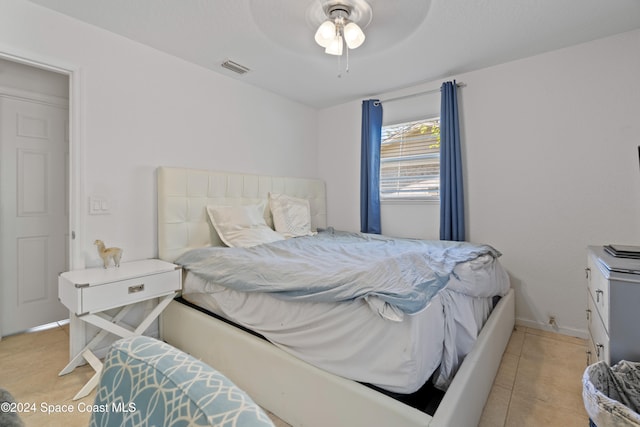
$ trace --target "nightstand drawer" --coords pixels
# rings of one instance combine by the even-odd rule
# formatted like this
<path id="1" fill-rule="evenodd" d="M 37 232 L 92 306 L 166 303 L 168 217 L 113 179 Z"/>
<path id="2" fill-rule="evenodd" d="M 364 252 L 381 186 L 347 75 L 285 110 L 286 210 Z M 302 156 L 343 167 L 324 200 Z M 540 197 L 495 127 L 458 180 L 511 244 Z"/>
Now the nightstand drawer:
<path id="1" fill-rule="evenodd" d="M 155 259 L 149 259 L 124 263 L 118 268 L 93 268 L 62 273 L 59 277 L 59 299 L 72 312 L 77 315 L 89 313 L 94 313 L 155 298 L 181 289 L 181 269 L 174 264 Z"/>
<path id="2" fill-rule="evenodd" d="M 160 273 L 121 281 L 94 286 L 88 286 L 79 288 L 80 293 L 81 305 L 77 314 L 93 313 L 165 295 L 180 289 L 180 269 L 168 272 Z"/>

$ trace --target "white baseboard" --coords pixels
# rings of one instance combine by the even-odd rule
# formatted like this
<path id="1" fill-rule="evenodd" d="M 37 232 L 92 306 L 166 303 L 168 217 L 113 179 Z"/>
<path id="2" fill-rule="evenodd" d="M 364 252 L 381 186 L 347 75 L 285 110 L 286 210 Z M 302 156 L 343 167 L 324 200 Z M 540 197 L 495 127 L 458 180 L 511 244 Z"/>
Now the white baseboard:
<path id="1" fill-rule="evenodd" d="M 547 331 L 558 333 L 564 335 L 586 339 L 588 338 L 588 331 L 586 330 L 554 326 L 550 325 L 546 323 L 528 320 L 526 319 L 516 318 L 516 325 L 521 326 Z"/>

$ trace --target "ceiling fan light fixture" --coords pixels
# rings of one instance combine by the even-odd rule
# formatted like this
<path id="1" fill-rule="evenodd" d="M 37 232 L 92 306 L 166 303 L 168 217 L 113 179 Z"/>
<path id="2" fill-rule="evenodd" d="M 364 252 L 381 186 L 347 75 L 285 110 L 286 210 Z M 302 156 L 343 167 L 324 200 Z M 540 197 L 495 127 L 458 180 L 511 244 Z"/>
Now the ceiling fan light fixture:
<path id="1" fill-rule="evenodd" d="M 326 18 L 318 27 L 314 37 L 317 44 L 325 48 L 326 53 L 334 55 L 342 55 L 337 53 L 338 49 L 335 45 L 339 39 L 346 44 L 348 49 L 355 49 L 363 44 L 365 40 L 365 34 L 359 24 L 361 20 L 364 26 L 368 25 L 371 19 L 371 8 L 365 0 L 352 0 L 348 1 L 340 0 L 326 2 L 323 8 L 323 12 Z M 341 52 L 345 49 L 340 49 Z"/>
<path id="2" fill-rule="evenodd" d="M 325 53 L 332 55 L 341 56 L 343 53 L 343 39 L 340 35 L 336 35 L 331 42 L 326 48 Z"/>
<path id="3" fill-rule="evenodd" d="M 366 0 L 318 0 L 313 4 L 310 15 L 314 17 L 314 26 L 318 25 L 314 38 L 317 44 L 324 48 L 325 53 L 338 57 L 338 67 L 342 69 L 342 56 L 346 51 L 346 64 L 345 71 L 349 73 L 349 50 L 355 49 L 361 46 L 366 38 L 363 29 L 368 26 L 372 18 L 372 10 Z M 337 77 L 341 77 L 340 71 Z"/>
<path id="4" fill-rule="evenodd" d="M 331 43 L 332 43 L 336 36 L 336 26 L 332 21 L 328 20 L 321 24 L 316 32 L 315 36 L 315 40 L 317 44 L 323 47 L 328 48 Z"/>
<path id="5" fill-rule="evenodd" d="M 357 24 L 353 22 L 349 22 L 344 28 L 343 32 L 345 41 L 349 49 L 355 49 L 362 45 L 365 40 L 365 35 L 361 28 Z"/>

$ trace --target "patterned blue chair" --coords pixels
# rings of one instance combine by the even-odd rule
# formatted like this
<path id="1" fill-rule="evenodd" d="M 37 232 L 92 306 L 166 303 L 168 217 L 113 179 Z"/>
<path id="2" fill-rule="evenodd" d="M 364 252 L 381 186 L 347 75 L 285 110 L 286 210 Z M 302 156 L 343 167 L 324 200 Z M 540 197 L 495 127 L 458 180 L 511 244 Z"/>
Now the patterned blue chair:
<path id="1" fill-rule="evenodd" d="M 273 427 L 273 423 L 261 408 L 254 403 L 249 396 L 223 375 L 204 363 L 167 344 L 149 337 L 141 336 L 119 340 L 112 345 L 105 359 L 90 422 L 91 427 L 126 426 L 197 426 L 242 427 Z"/>

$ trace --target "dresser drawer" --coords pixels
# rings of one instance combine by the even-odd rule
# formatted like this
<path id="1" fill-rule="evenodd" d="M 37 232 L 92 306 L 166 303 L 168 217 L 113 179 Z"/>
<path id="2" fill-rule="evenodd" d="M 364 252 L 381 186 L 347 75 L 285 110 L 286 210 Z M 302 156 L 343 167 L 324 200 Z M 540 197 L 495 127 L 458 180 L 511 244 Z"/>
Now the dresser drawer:
<path id="1" fill-rule="evenodd" d="M 596 259 L 591 256 L 588 259 L 589 278 L 588 276 L 588 289 L 593 305 L 602 321 L 604 328 L 608 333 L 609 329 L 609 302 L 610 296 L 609 281 Z"/>
<path id="2" fill-rule="evenodd" d="M 596 348 L 592 338 L 590 336 L 587 343 L 587 366 L 597 362 L 599 361 Z"/>
<path id="3" fill-rule="evenodd" d="M 609 363 L 610 359 L 610 352 L 609 337 L 602 321 L 598 314 L 594 312 L 595 306 L 595 301 L 590 294 L 588 300 L 588 306 L 591 311 L 589 319 L 589 327 L 590 341 L 589 345 L 591 353 L 591 363 L 595 363 L 595 361 L 604 361 Z"/>
<path id="4" fill-rule="evenodd" d="M 180 270 L 174 270 L 115 282 L 92 286 L 87 286 L 78 288 L 80 295 L 80 304 L 77 314 L 93 313 L 142 301 L 161 296 L 179 290 L 181 281 Z"/>

